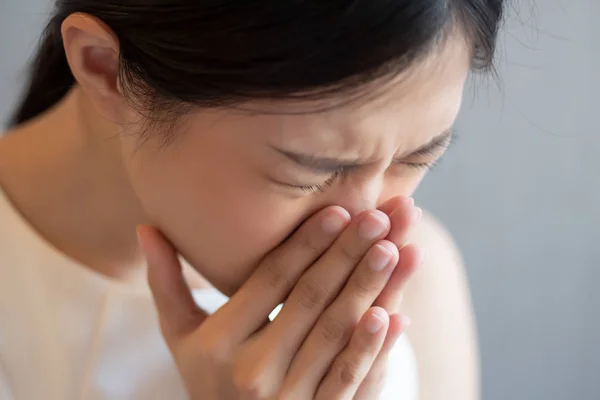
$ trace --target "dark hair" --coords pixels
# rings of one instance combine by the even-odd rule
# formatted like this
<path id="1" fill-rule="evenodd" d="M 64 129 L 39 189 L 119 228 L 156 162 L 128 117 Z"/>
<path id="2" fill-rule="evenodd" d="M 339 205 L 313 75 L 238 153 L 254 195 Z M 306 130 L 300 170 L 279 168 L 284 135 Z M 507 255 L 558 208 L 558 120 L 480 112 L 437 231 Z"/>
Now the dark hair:
<path id="1" fill-rule="evenodd" d="M 97 18 L 113 30 L 120 43 L 120 81 L 129 99 L 140 99 L 150 112 L 176 110 L 183 104 L 210 107 L 231 105 L 254 99 L 314 99 L 337 95 L 349 95 L 377 80 L 396 76 L 435 46 L 439 46 L 451 32 L 461 32 L 473 50 L 473 64 L 476 69 L 488 70 L 492 67 L 496 38 L 503 11 L 504 0 L 153 0 L 57 0 L 54 13 L 43 35 L 38 52 L 33 62 L 29 86 L 10 123 L 16 125 L 30 120 L 59 102 L 75 83 L 64 53 L 60 29 L 65 18 L 73 13 L 85 13 Z"/>

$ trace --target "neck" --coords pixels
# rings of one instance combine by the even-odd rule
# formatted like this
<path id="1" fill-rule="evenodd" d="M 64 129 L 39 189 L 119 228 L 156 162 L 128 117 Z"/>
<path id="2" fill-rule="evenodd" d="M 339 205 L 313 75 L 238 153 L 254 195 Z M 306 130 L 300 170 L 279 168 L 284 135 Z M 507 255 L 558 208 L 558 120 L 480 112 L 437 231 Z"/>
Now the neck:
<path id="1" fill-rule="evenodd" d="M 145 215 L 127 179 L 120 152 L 118 127 L 98 116 L 80 89 L 74 88 L 65 99 L 51 110 L 30 123 L 16 129 L 0 142 L 0 184 L 8 197 L 22 214 L 44 238 L 62 252 L 86 266 L 106 276 L 128 282 L 141 282 L 145 280 L 145 265 L 135 237 L 135 228 L 137 224 L 145 222 Z"/>

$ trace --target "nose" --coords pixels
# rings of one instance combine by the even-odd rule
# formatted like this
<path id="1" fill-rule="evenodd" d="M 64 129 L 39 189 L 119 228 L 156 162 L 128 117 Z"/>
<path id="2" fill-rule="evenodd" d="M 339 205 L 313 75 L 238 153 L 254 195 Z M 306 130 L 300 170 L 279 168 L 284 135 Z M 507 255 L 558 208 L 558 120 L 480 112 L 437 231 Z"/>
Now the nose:
<path id="1" fill-rule="evenodd" d="M 371 179 L 360 182 L 354 182 L 343 185 L 335 195 L 334 204 L 338 205 L 346 209 L 350 214 L 353 217 L 366 210 L 377 208 L 380 202 L 380 198 L 383 192 L 384 182 L 382 178 L 379 177 L 375 179 Z"/>
<path id="2" fill-rule="evenodd" d="M 399 196 L 406 197 L 412 196 L 419 182 L 411 180 L 407 181 L 389 180 L 386 182 L 385 174 L 381 174 L 369 179 L 359 180 L 358 179 L 353 182 L 346 182 L 332 193 L 332 197 L 328 199 L 328 203 L 338 205 L 346 209 L 350 214 L 353 217 L 366 210 L 390 208 Z"/>

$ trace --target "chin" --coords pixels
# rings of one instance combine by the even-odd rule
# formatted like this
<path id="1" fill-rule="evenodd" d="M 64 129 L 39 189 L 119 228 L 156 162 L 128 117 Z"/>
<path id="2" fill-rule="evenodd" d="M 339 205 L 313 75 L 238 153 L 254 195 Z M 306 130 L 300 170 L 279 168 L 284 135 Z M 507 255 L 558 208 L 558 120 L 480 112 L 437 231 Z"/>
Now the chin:
<path id="1" fill-rule="evenodd" d="M 194 268 L 193 265 L 203 265 L 186 261 L 187 264 L 193 269 L 200 274 L 204 282 L 228 297 L 232 297 L 243 285 L 253 271 L 252 269 L 247 277 L 239 277 L 238 279 L 234 279 L 226 273 L 224 274 L 219 272 L 227 271 L 226 272 L 239 270 L 240 269 L 233 266 L 222 266 L 212 271 L 205 271 L 200 268 Z M 190 260 L 185 257 L 184 257 L 185 260 Z"/>

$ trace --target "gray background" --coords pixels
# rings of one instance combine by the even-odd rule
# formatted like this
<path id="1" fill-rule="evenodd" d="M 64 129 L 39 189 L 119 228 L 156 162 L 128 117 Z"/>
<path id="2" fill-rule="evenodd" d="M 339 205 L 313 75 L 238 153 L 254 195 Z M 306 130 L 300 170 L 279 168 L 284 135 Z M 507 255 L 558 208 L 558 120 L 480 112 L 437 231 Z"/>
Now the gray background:
<path id="1" fill-rule="evenodd" d="M 600 328 L 596 310 L 600 300 L 597 290 L 600 274 L 596 259 L 600 258 L 600 211 L 600 187 L 597 176 L 600 166 L 600 136 L 597 117 L 600 113 L 600 29 L 598 22 L 600 3 L 596 0 L 533 0 L 515 2 L 501 39 L 498 66 L 501 79 L 500 84 L 476 78 L 468 91 L 458 125 L 459 139 L 442 163 L 433 171 L 418 193 L 418 201 L 448 224 L 464 254 L 471 282 L 479 326 L 483 367 L 483 391 L 485 400 L 523 399 L 527 400 L 600 399 Z M 46 17 L 47 0 L 0 0 L 0 120 L 4 120 L 16 96 L 22 77 L 21 68 L 33 49 Z"/>

